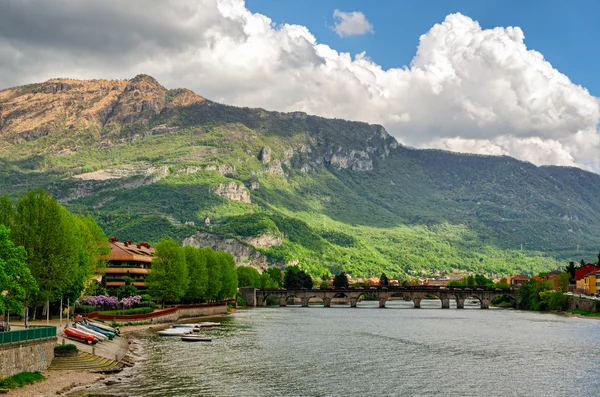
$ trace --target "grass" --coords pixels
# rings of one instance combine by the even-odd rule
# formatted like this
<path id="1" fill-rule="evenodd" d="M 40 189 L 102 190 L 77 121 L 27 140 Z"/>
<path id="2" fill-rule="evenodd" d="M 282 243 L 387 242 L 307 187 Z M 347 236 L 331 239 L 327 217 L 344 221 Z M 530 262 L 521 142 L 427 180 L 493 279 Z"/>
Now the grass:
<path id="1" fill-rule="evenodd" d="M 42 375 L 38 370 L 34 372 L 24 372 L 20 373 L 4 378 L 0 380 L 0 389 L 13 389 L 25 386 L 26 385 L 32 384 L 46 380 L 46 377 Z"/>
<path id="2" fill-rule="evenodd" d="M 589 317 L 600 317 L 600 312 L 592 312 L 585 310 L 577 309 L 573 309 L 575 310 L 569 310 L 568 313 L 584 316 Z"/>

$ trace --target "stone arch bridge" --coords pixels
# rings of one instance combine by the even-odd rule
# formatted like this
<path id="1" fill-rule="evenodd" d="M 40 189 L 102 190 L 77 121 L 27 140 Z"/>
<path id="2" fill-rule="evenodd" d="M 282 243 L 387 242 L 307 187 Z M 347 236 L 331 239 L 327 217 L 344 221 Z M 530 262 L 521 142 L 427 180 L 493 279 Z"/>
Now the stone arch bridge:
<path id="1" fill-rule="evenodd" d="M 456 300 L 456 305 L 458 309 L 464 308 L 465 299 L 475 299 L 480 301 L 482 309 L 488 309 L 491 301 L 497 296 L 506 296 L 514 302 L 514 291 L 510 289 L 465 287 L 415 286 L 400 287 L 393 286 L 389 287 L 374 287 L 339 289 L 271 289 L 239 288 L 240 293 L 244 298 L 249 307 L 266 306 L 268 296 L 275 296 L 279 301 L 280 306 L 286 306 L 289 299 L 293 298 L 300 299 L 303 307 L 308 307 L 310 299 L 315 298 L 321 299 L 326 307 L 330 307 L 332 299 L 340 298 L 350 302 L 351 307 L 356 307 L 360 297 L 373 296 L 379 301 L 379 307 L 384 308 L 387 300 L 393 297 L 400 297 L 406 301 L 412 301 L 415 308 L 420 308 L 421 300 L 428 296 L 435 296 L 441 300 L 442 308 L 450 308 L 450 300 Z"/>

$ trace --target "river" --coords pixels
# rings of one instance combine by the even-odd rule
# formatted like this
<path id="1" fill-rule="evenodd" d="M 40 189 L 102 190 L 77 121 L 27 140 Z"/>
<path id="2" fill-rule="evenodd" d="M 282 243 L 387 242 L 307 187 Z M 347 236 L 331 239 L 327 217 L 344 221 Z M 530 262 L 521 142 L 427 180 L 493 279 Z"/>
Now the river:
<path id="1" fill-rule="evenodd" d="M 140 335 L 144 353 L 140 363 L 117 376 L 122 380 L 102 391 L 110 394 L 132 396 L 453 396 L 600 396 L 600 321 L 550 314 L 501 309 L 482 310 L 475 308 L 441 310 L 439 301 L 423 301 L 421 309 L 412 309 L 412 302 L 391 301 L 384 310 L 377 308 L 377 302 L 362 302 L 355 310 L 348 306 L 314 307 L 260 308 L 242 311 L 221 320 L 223 326 L 202 331 L 214 338 L 212 343 L 185 343 L 176 338 L 162 338 L 149 331 Z"/>

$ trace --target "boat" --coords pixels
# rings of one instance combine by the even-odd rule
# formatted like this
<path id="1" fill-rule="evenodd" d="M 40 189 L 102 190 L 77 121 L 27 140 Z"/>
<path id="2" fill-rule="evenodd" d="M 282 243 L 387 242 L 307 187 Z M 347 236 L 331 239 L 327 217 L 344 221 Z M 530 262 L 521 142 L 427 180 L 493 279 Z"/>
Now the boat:
<path id="1" fill-rule="evenodd" d="M 157 334 L 161 336 L 182 336 L 190 333 L 191 331 L 190 329 L 186 328 L 169 328 L 171 329 L 161 330 L 163 331 L 158 331 Z"/>
<path id="2" fill-rule="evenodd" d="M 172 327 L 173 328 L 177 329 L 178 328 L 194 328 L 198 327 L 198 324 L 173 324 Z"/>
<path id="3" fill-rule="evenodd" d="M 190 342 L 211 342 L 212 340 L 213 339 L 197 335 L 185 335 L 181 337 L 182 342 L 183 341 Z"/>
<path id="4" fill-rule="evenodd" d="M 102 335 L 111 340 L 117 335 L 114 332 L 106 331 L 101 328 L 99 328 L 94 325 L 82 323 L 78 324 L 85 328 L 96 332 Z"/>
<path id="5" fill-rule="evenodd" d="M 64 335 L 69 338 L 72 339 L 85 343 L 94 344 L 96 344 L 98 340 L 95 336 L 92 335 L 70 327 L 68 327 L 63 330 Z"/>
<path id="6" fill-rule="evenodd" d="M 88 333 L 96 337 L 101 341 L 105 341 L 109 339 L 108 336 L 105 335 L 100 332 L 98 332 L 95 330 L 88 328 L 82 324 L 77 324 L 74 328 L 80 331 Z"/>
<path id="7" fill-rule="evenodd" d="M 96 327 L 106 331 L 111 332 L 117 335 L 119 334 L 118 330 L 105 324 L 97 322 L 88 321 L 88 324 L 92 325 Z"/>
<path id="8" fill-rule="evenodd" d="M 221 326 L 221 323 L 217 322 L 204 322 L 197 324 L 201 327 L 210 327 Z"/>

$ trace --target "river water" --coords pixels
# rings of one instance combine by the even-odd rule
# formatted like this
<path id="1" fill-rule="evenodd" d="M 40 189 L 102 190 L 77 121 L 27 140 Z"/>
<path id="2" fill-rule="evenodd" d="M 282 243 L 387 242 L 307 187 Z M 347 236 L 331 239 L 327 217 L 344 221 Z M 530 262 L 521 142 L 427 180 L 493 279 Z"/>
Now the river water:
<path id="1" fill-rule="evenodd" d="M 140 363 L 119 375 L 120 381 L 102 392 L 125 396 L 469 396 L 600 396 L 600 321 L 549 314 L 502 309 L 482 310 L 475 308 L 441 310 L 439 301 L 422 301 L 422 309 L 412 309 L 412 302 L 391 301 L 386 309 L 377 309 L 377 302 L 361 302 L 356 310 L 348 306 L 316 307 L 259 308 L 240 312 L 221 320 L 223 326 L 202 331 L 214 338 L 212 343 L 185 343 L 176 338 L 159 337 L 150 331 L 140 335 L 144 353 Z"/>

